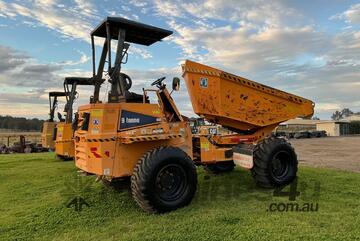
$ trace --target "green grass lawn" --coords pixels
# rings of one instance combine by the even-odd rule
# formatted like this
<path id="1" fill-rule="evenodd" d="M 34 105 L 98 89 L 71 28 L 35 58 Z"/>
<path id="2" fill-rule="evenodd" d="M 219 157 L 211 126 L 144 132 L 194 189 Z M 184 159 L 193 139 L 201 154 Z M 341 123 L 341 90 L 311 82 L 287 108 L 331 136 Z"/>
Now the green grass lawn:
<path id="1" fill-rule="evenodd" d="M 360 238 L 360 175 L 355 173 L 305 167 L 300 166 L 297 192 L 300 192 L 295 201 L 289 201 L 289 197 L 274 197 L 272 191 L 256 188 L 248 171 L 237 169 L 234 172 L 220 175 L 210 175 L 198 167 L 198 190 L 195 198 L 189 206 L 173 212 L 160 215 L 148 214 L 139 209 L 133 201 L 128 188 L 116 190 L 94 182 L 95 176 L 78 177 L 73 161 L 64 162 L 55 159 L 52 153 L 43 153 L 39 154 L 0 155 L 0 240 L 175 240 L 321 240 L 351 240 Z M 305 203 L 318 204 L 318 211 L 310 212 L 281 211 L 281 203 L 295 203 L 301 206 Z M 74 206 L 66 207 L 69 202 L 76 197 L 82 197 L 90 206 L 83 206 L 81 211 L 76 211 Z M 280 211 L 267 211 L 271 203 L 279 204 Z"/>

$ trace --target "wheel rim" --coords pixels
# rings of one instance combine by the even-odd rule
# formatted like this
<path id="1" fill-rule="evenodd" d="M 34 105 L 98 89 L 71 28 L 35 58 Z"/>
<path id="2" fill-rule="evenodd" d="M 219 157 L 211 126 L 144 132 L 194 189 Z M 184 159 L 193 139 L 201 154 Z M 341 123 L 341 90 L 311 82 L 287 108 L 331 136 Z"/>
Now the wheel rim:
<path id="1" fill-rule="evenodd" d="M 182 196 L 185 192 L 188 180 L 184 168 L 177 164 L 169 164 L 161 168 L 156 177 L 155 184 L 157 194 L 160 199 L 167 202 L 176 200 Z"/>
<path id="2" fill-rule="evenodd" d="M 278 180 L 281 180 L 288 175 L 288 173 L 291 163 L 291 157 L 289 153 L 285 151 L 278 151 L 273 157 L 271 164 L 271 173 L 274 178 Z"/>

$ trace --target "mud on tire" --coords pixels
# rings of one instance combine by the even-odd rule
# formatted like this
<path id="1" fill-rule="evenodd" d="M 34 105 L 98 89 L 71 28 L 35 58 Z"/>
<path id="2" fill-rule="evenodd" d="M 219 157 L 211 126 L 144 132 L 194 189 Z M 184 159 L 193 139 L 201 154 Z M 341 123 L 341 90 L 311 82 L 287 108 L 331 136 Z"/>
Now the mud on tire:
<path id="1" fill-rule="evenodd" d="M 251 171 L 252 175 L 255 180 L 257 185 L 261 187 L 270 188 L 284 186 L 292 182 L 295 178 L 297 173 L 297 169 L 298 163 L 297 157 L 293 147 L 286 140 L 282 138 L 276 138 L 272 137 L 264 140 L 257 144 L 254 149 L 254 165 Z"/>
<path id="2" fill-rule="evenodd" d="M 132 195 L 137 204 L 145 211 L 153 213 L 161 213 L 171 211 L 189 204 L 193 198 L 196 191 L 197 179 L 196 169 L 190 157 L 183 151 L 179 148 L 173 147 L 158 147 L 144 154 L 140 159 L 134 169 L 133 175 L 131 177 L 131 187 Z"/>

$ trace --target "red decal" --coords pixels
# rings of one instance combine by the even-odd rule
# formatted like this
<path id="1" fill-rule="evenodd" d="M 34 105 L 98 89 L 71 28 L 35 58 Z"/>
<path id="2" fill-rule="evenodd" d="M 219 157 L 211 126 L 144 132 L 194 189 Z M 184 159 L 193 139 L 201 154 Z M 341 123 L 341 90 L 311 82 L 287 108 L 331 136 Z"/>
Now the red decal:
<path id="1" fill-rule="evenodd" d="M 101 158 L 101 155 L 97 153 L 97 147 L 91 147 L 90 150 L 95 157 L 97 158 Z"/>

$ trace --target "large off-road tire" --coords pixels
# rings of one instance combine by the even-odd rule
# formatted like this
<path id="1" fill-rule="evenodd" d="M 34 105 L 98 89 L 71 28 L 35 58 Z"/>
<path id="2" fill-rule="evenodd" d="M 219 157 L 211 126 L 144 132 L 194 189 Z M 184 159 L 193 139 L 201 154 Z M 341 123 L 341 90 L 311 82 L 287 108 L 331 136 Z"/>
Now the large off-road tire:
<path id="1" fill-rule="evenodd" d="M 257 185 L 263 187 L 268 188 L 279 187 L 284 186 L 292 182 L 296 177 L 298 163 L 296 154 L 293 147 L 286 140 L 282 138 L 267 138 L 256 145 L 254 149 L 254 165 L 251 171 Z"/>
<path id="2" fill-rule="evenodd" d="M 197 176 L 196 169 L 190 157 L 183 151 L 179 148 L 173 147 L 158 147 L 144 154 L 140 159 L 134 169 L 133 175 L 131 177 L 131 187 L 132 195 L 138 205 L 145 211 L 153 213 L 161 213 L 171 211 L 189 204 L 193 198 L 196 191 L 197 183 Z"/>
<path id="3" fill-rule="evenodd" d="M 212 164 L 205 165 L 204 168 L 207 171 L 214 174 L 218 174 L 226 172 L 230 172 L 234 170 L 235 165 L 233 161 L 222 161 L 224 162 L 220 162 Z"/>

